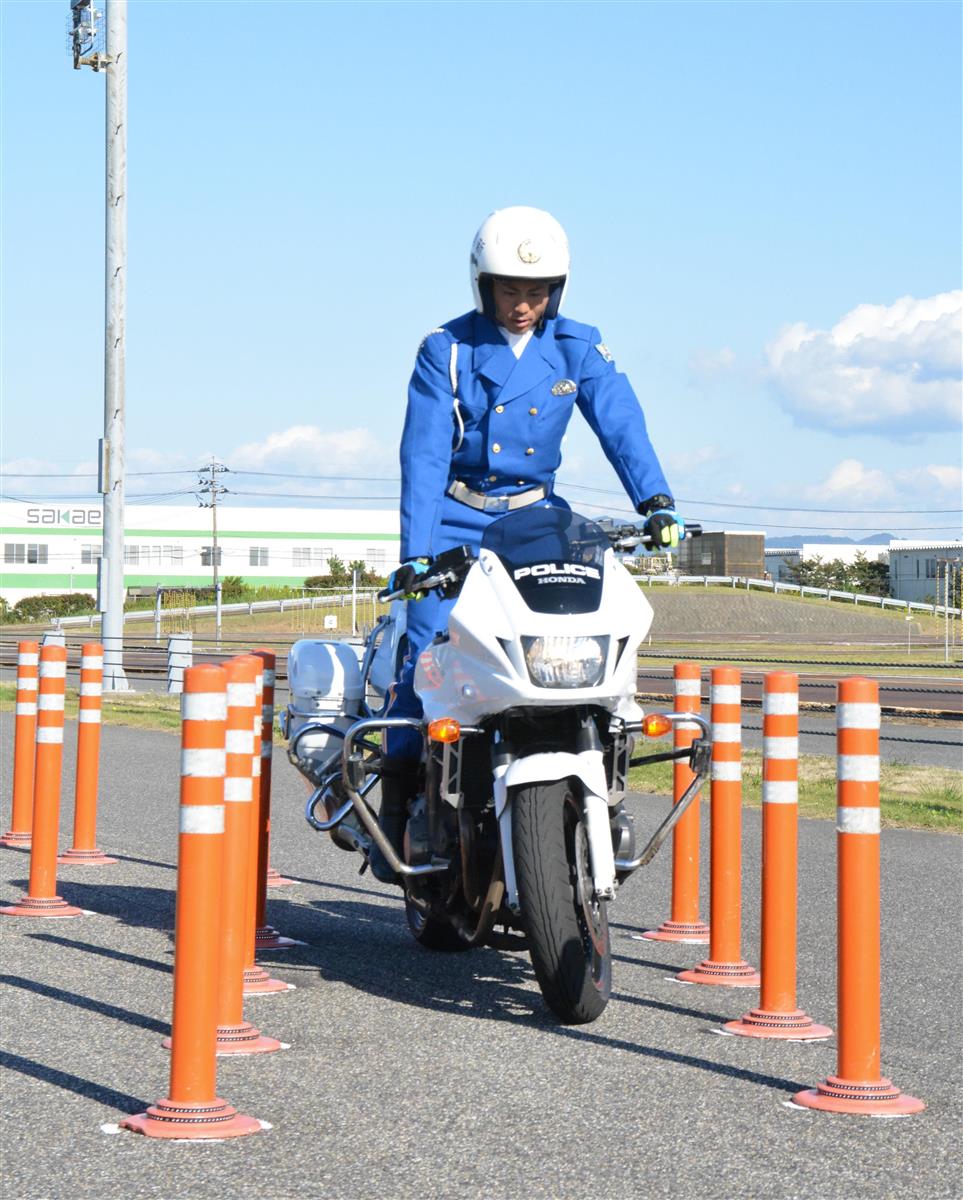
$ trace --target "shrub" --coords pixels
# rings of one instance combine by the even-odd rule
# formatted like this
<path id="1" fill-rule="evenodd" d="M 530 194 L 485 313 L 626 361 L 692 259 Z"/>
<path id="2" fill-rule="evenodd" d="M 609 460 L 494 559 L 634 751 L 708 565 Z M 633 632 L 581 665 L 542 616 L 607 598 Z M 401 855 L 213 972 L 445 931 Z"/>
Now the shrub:
<path id="1" fill-rule="evenodd" d="M 60 595 L 41 595 L 22 598 L 13 608 L 10 615 L 13 621 L 26 623 L 44 621 L 56 617 L 84 614 L 96 611 L 96 602 L 93 595 L 77 592 Z"/>

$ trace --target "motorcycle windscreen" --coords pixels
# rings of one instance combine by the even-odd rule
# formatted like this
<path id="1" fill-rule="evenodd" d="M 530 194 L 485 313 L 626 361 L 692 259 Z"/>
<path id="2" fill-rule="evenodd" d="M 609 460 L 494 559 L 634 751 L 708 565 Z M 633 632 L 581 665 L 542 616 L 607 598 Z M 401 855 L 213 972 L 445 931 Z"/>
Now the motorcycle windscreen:
<path id="1" fill-rule="evenodd" d="M 603 530 L 593 521 L 570 510 L 539 503 L 508 514 L 489 525 L 482 538 L 481 547 L 497 555 L 529 608 L 538 613 L 579 614 L 597 611 L 601 604 L 604 555 L 610 544 Z"/>

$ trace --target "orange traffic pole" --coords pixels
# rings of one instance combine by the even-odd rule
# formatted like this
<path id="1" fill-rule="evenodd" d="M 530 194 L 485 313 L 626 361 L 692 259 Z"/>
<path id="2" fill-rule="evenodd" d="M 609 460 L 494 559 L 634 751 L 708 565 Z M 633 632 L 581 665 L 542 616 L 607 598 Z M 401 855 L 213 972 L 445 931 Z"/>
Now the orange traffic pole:
<path id="1" fill-rule="evenodd" d="M 276 655 L 269 649 L 259 649 L 252 652 L 263 662 L 263 693 L 260 736 L 261 770 L 258 797 L 257 884 L 256 901 L 256 949 L 282 949 L 303 943 L 283 936 L 266 921 L 266 894 L 269 857 L 274 708 L 274 699 L 276 672 Z"/>
<path id="2" fill-rule="evenodd" d="M 711 801 L 710 955 L 697 968 L 678 973 L 677 978 L 685 982 L 736 987 L 759 986 L 760 976 L 741 956 L 741 819 L 742 797 L 741 746 L 741 675 L 737 668 L 717 667 L 711 671 L 711 728 L 712 734 Z"/>
<path id="3" fill-rule="evenodd" d="M 227 675 L 223 669 L 209 664 L 185 669 L 182 703 L 182 736 L 179 845 L 175 937 L 170 1082 L 169 1095 L 143 1113 L 124 1119 L 120 1127 L 158 1138 L 219 1139 L 261 1132 L 260 1121 L 240 1114 L 216 1094 L 216 1026 L 219 937 L 223 871 L 226 696 Z"/>
<path id="4" fill-rule="evenodd" d="M 245 1054 L 270 1052 L 281 1049 L 281 1043 L 273 1038 L 262 1036 L 257 1028 L 243 1019 L 243 981 L 249 899 L 250 843 L 253 827 L 251 812 L 254 805 L 252 760 L 256 749 L 259 754 L 260 728 L 255 733 L 255 716 L 259 712 L 256 680 L 261 662 L 252 655 L 236 657 L 225 664 L 227 679 L 227 703 L 223 901 L 216 1048 L 218 1054 Z"/>
<path id="5" fill-rule="evenodd" d="M 880 1074 L 880 871 L 879 742 L 880 713 L 877 682 L 858 677 L 839 681 L 837 695 L 837 828 L 838 1012 L 839 1024 L 837 1072 L 813 1088 L 795 1094 L 796 1104 L 825 1111 L 874 1115 L 910 1115 L 926 1108 L 922 1100 L 903 1094 Z"/>
<path id="6" fill-rule="evenodd" d="M 814 1024 L 808 1015 L 796 1007 L 797 929 L 798 815 L 798 676 L 788 672 L 772 672 L 765 675 L 763 701 L 763 786 L 761 957 L 761 991 L 759 1007 L 724 1026 L 728 1031 L 747 1036 L 801 1040 L 823 1040 L 833 1035 L 829 1028 Z"/>
<path id="7" fill-rule="evenodd" d="M 65 865 L 103 866 L 117 863 L 116 859 L 106 856 L 96 845 L 97 796 L 98 792 L 103 670 L 103 646 L 99 643 L 85 643 L 82 648 L 78 719 L 73 846 L 58 857 L 58 863 Z"/>
<path id="8" fill-rule="evenodd" d="M 699 841 L 700 835 L 699 796 L 697 796 L 675 826 L 673 839 L 671 917 L 657 929 L 644 932 L 642 936 L 646 939 L 705 944 L 709 941 L 710 928 L 699 918 Z M 679 663 L 674 666 L 674 712 L 701 712 L 701 670 L 697 663 Z M 686 763 L 678 761 L 673 764 L 673 803 L 678 803 L 695 776 Z M 696 723 L 676 722 L 674 726 L 674 748 L 678 750 L 690 746 L 700 732 Z"/>
<path id="9" fill-rule="evenodd" d="M 51 644 L 43 647 L 40 653 L 32 839 L 28 893 L 16 905 L 0 909 L 1 914 L 18 916 L 77 917 L 83 914 L 81 909 L 69 905 L 56 894 L 56 874 L 63 747 L 66 664 L 67 653 L 65 647 Z"/>
<path id="10" fill-rule="evenodd" d="M 40 647 L 36 641 L 23 641 L 18 644 L 18 663 L 16 691 L 15 734 L 11 828 L 0 840 L 0 844 L 18 848 L 29 849 L 31 841 L 37 711 L 38 669 Z"/>
<path id="11" fill-rule="evenodd" d="M 262 756 L 263 661 L 258 655 L 252 655 L 255 665 L 255 708 L 251 718 L 253 750 L 250 759 L 249 767 L 252 780 L 252 802 L 250 806 L 247 861 L 247 878 L 244 896 L 244 947 L 243 992 L 245 996 L 294 990 L 296 986 L 271 977 L 266 970 L 255 962 L 256 944 L 259 847 L 259 803 Z"/>

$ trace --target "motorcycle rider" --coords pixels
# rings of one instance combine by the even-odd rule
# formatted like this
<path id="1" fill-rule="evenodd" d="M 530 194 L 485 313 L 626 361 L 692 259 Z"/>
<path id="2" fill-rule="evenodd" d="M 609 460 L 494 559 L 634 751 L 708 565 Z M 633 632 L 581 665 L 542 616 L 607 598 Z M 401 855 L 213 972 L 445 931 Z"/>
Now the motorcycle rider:
<path id="1" fill-rule="evenodd" d="M 432 592 L 422 598 L 413 591 L 434 555 L 465 543 L 477 549 L 486 526 L 504 513 L 533 503 L 569 507 L 553 490 L 563 437 L 575 404 L 590 425 L 637 511 L 645 517 L 644 529 L 660 547 L 676 547 L 685 530 L 646 430 L 643 412 L 626 376 L 618 371 L 598 329 L 559 315 L 571 272 L 568 240 L 562 227 L 550 213 L 523 205 L 491 212 L 475 235 L 469 260 L 475 309 L 429 332 L 420 345 L 410 383 L 401 450 L 401 565 L 391 574 L 388 587 L 421 602 L 407 605 L 408 653 L 396 680 L 387 716 L 421 716 L 422 708 L 412 686 L 418 655 L 444 626 L 452 602 Z M 388 731 L 379 823 L 396 849 L 402 844 L 408 801 L 416 795 L 422 739 L 412 730 Z M 376 846 L 370 855 L 373 874 L 385 883 L 399 881 Z"/>

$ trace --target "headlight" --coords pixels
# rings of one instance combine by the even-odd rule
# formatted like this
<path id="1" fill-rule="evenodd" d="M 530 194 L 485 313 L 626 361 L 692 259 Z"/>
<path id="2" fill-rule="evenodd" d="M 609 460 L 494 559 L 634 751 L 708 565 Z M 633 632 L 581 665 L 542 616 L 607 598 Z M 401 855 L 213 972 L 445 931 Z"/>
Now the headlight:
<path id="1" fill-rule="evenodd" d="M 541 687 L 558 688 L 582 688 L 595 686 L 603 678 L 608 649 L 609 637 L 579 637 L 549 636 L 545 637 L 523 637 L 522 642 L 527 666 L 532 682 Z"/>

